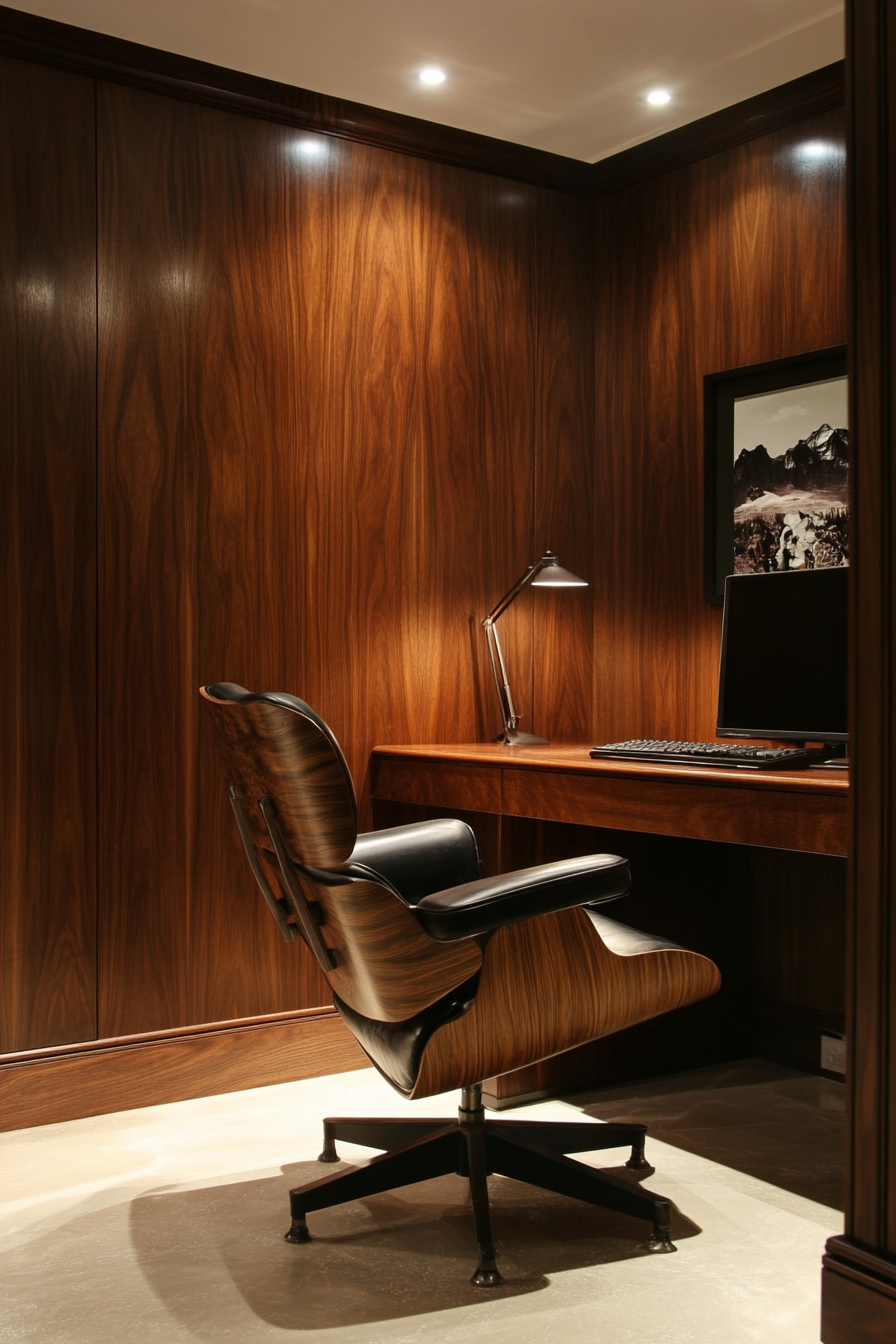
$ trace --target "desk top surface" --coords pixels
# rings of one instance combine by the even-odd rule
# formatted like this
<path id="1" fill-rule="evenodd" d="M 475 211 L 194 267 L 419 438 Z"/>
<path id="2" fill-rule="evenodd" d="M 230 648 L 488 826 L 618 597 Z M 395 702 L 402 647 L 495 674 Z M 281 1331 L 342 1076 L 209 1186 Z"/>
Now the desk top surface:
<path id="1" fill-rule="evenodd" d="M 780 770 L 768 771 L 741 768 L 598 759 L 589 757 L 590 744 L 555 744 L 511 747 L 498 743 L 462 744 L 380 745 L 373 748 L 372 759 L 395 758 L 435 763 L 460 763 L 485 767 L 557 772 L 596 776 L 689 783 L 779 792 L 846 795 L 849 788 L 849 771 L 841 769 Z"/>

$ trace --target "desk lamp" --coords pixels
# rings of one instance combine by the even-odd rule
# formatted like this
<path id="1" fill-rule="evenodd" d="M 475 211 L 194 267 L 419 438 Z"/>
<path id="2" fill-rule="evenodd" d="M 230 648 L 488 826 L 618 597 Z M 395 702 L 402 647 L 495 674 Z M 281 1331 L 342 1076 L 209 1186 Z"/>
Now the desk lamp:
<path id="1" fill-rule="evenodd" d="M 521 577 L 483 620 L 505 731 L 495 739 L 507 745 L 528 745 L 547 744 L 548 740 L 529 733 L 517 731 L 519 716 L 515 711 L 496 625 L 497 620 L 527 586 L 555 588 L 584 587 L 588 583 L 560 566 L 553 552 L 547 551 L 538 562 L 529 566 Z"/>

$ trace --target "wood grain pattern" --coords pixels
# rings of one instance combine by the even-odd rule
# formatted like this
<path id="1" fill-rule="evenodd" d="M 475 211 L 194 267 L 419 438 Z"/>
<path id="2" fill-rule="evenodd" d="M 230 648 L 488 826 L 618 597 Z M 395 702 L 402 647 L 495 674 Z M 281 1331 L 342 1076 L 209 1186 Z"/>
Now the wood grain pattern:
<path id="1" fill-rule="evenodd" d="M 533 561 L 551 548 L 563 565 L 589 582 L 586 589 L 532 591 L 520 600 L 530 604 L 534 629 L 532 705 L 537 709 L 537 719 L 528 718 L 522 727 L 555 741 L 582 741 L 590 736 L 590 703 L 593 674 L 593 610 L 594 590 L 592 563 L 594 456 L 593 450 L 594 388 L 589 366 L 581 357 L 594 346 L 593 264 L 594 210 L 590 203 L 543 191 L 538 194 L 537 296 L 539 305 L 536 353 L 537 416 L 534 470 L 536 516 Z"/>
<path id="2" fill-rule="evenodd" d="M 514 749 L 510 768 L 500 747 L 482 746 L 375 750 L 370 768 L 375 793 L 424 799 L 384 816 L 383 825 L 433 815 L 432 796 L 444 800 L 435 766 L 465 757 L 471 776 L 516 776 L 516 784 L 505 792 L 522 815 L 493 818 L 473 811 L 466 817 L 478 834 L 483 825 L 499 827 L 500 846 L 494 871 L 507 871 L 571 855 L 605 852 L 624 854 L 631 862 L 634 891 L 618 909 L 619 918 L 710 956 L 722 971 L 723 989 L 711 1002 L 596 1042 L 565 1055 L 489 1081 L 489 1104 L 499 1108 L 526 1099 L 754 1054 L 811 1071 L 819 1068 L 818 1044 L 821 1031 L 842 1032 L 844 1004 L 842 951 L 845 924 L 843 859 L 810 851 L 847 846 L 848 788 L 845 778 L 817 773 L 692 772 L 633 763 L 590 762 L 581 748 Z M 767 848 L 774 840 L 807 846 L 803 854 Z M 539 812 L 566 818 L 563 822 L 530 820 Z M 811 812 L 813 790 L 822 804 L 819 821 Z M 454 801 L 465 798 L 462 780 L 455 780 Z M 704 789 L 711 794 L 709 804 L 692 806 Z M 689 831 L 701 839 L 670 838 Z M 760 835 L 762 847 L 746 846 Z"/>
<path id="3" fill-rule="evenodd" d="M 314 142 L 325 153 L 309 158 L 294 131 L 109 85 L 101 89 L 102 442 L 103 544 L 104 832 L 114 836 L 103 887 L 116 895 L 102 914 L 104 982 L 101 1030 L 118 1032 L 325 1003 L 323 982 L 301 951 L 288 970 L 241 862 L 210 736 L 198 726 L 196 685 L 219 679 L 299 693 L 331 722 L 362 785 L 370 744 L 385 737 L 475 736 L 483 721 L 480 616 L 531 550 L 534 419 L 534 233 L 531 194 L 496 180 L 339 142 Z M 517 481 L 515 510 L 502 508 L 507 480 Z M 514 651 L 524 668 L 532 661 L 525 634 Z M 369 824 L 369 804 L 362 795 L 362 829 Z M 156 975 L 166 957 L 174 974 Z"/>
<path id="4" fill-rule="evenodd" d="M 592 730 L 601 742 L 636 737 L 713 739 L 721 612 L 704 603 L 702 588 L 703 505 L 702 377 L 707 373 L 835 344 L 845 339 L 844 155 L 842 114 L 829 112 L 597 202 L 596 458 L 594 555 L 595 659 Z M 811 138 L 842 148 L 810 169 L 798 148 Z"/>
<path id="5" fill-rule="evenodd" d="M 505 748 L 484 744 L 463 746 L 375 748 L 371 758 L 371 784 L 375 797 L 428 806 L 449 805 L 525 818 L 603 827 L 842 856 L 848 851 L 849 779 L 816 771 L 756 772 L 590 760 L 584 747 Z M 452 763 L 463 759 L 464 771 Z"/>
<path id="6" fill-rule="evenodd" d="M 195 687 L 220 678 L 296 691 L 323 712 L 347 747 L 369 826 L 366 761 L 373 742 L 484 739 L 496 728 L 480 617 L 545 543 L 595 583 L 586 594 L 509 612 L 505 643 L 526 717 L 556 735 L 610 736 L 618 723 L 676 733 L 709 720 L 717 630 L 699 595 L 699 375 L 705 369 L 840 339 L 839 178 L 808 182 L 788 156 L 800 133 L 783 131 L 600 204 L 593 254 L 591 204 L 511 181 L 519 166 L 509 157 L 500 176 L 439 163 L 439 145 L 398 153 L 314 129 L 333 130 L 341 112 L 316 106 L 311 124 L 237 81 L 229 111 L 202 101 L 218 76 L 182 67 L 148 71 L 154 92 L 101 81 L 98 108 L 100 419 L 99 1032 L 118 1034 L 325 1004 L 325 983 L 305 953 L 285 952 L 245 869 Z M 44 213 L 35 177 L 18 196 L 35 238 L 80 205 L 93 149 L 69 142 L 75 124 L 45 97 L 39 66 L 22 63 L 24 107 L 45 102 L 46 151 L 57 154 L 60 209 Z M 89 322 L 74 335 L 55 383 L 93 397 L 94 332 Z M 84 1036 L 84 976 L 52 1033 Z M 62 702 L 88 706 L 73 732 L 92 733 L 90 697 L 77 690 L 85 661 L 69 676 Z M 70 829 L 76 869 L 90 872 L 92 826 Z M 71 32 L 56 35 L 53 62 L 83 59 Z M 55 791 L 65 804 L 88 795 L 85 754 L 77 787 Z M 73 572 L 65 553 L 46 585 L 61 593 Z M 598 380 L 591 392 L 591 312 L 599 323 Z M 76 901 L 81 943 L 94 918 L 89 895 Z M 33 980 L 13 1014 L 21 1024 L 36 1005 Z M 93 526 L 90 499 L 74 510 L 76 528 Z M 0 29 L 38 42 L 6 11 Z M 102 38 L 104 70 L 128 80 Z M 45 352 L 24 343 L 31 380 Z M 826 136 L 837 120 L 819 119 L 804 133 Z M 34 928 L 36 906 L 12 916 Z"/>
<path id="7" fill-rule="evenodd" d="M 714 993 L 720 985 L 716 965 L 698 954 L 677 950 L 617 956 L 605 945 L 582 910 L 573 909 L 497 929 L 486 946 L 481 981 L 474 1004 L 466 1014 L 438 1030 L 427 1045 L 412 1097 L 431 1095 L 528 1064 L 681 1007 Z"/>
<path id="8" fill-rule="evenodd" d="M 368 1061 L 339 1017 L 333 1013 L 245 1025 L 225 1025 L 216 1029 L 127 1044 L 99 1044 L 94 1048 L 56 1056 L 0 1064 L 0 1130 L 16 1129 L 133 1108 L 263 1086 L 369 1066 Z"/>
<path id="9" fill-rule="evenodd" d="M 391 748 L 375 748 L 370 759 L 370 789 L 372 797 L 437 807 L 457 807 L 474 811 L 500 814 L 502 810 L 500 757 L 496 767 L 490 764 L 482 768 L 467 763 L 452 764 L 432 756 L 441 756 L 440 748 L 431 748 L 409 758 L 394 755 Z"/>
<path id="10" fill-rule="evenodd" d="M 896 1287 L 880 1274 L 881 1262 L 861 1250 L 848 1245 L 845 1238 L 831 1238 L 828 1243 L 828 1252 L 823 1258 L 823 1290 L 822 1339 L 825 1344 L 888 1344 L 896 1333 Z"/>
<path id="11" fill-rule="evenodd" d="M 357 837 L 354 791 L 344 760 L 323 727 L 301 708 L 247 700 L 230 701 L 216 697 L 207 687 L 201 692 L 220 737 L 225 776 L 240 795 L 260 864 L 266 864 L 272 844 L 281 870 L 274 881 L 291 900 L 306 942 L 317 951 L 328 982 L 340 999 L 365 1017 L 402 1023 L 477 973 L 483 960 L 475 940 L 440 945 L 425 933 L 408 907 L 388 888 L 375 881 L 355 880 L 338 872 L 352 854 Z M 320 925 L 311 911 L 320 912 Z"/>
<path id="12" fill-rule="evenodd" d="M 95 215 L 94 90 L 91 80 L 0 58 L 0 267 L 4 276 L 0 304 L 0 558 L 0 812 L 3 816 L 0 873 L 0 1053 L 83 1038 L 96 1030 L 96 761 L 96 616 Z"/>
<path id="13" fill-rule="evenodd" d="M 847 795 L 819 792 L 769 788 L 752 790 L 718 780 L 693 780 L 683 770 L 664 779 L 615 771 L 589 776 L 517 769 L 504 771 L 503 804 L 504 813 L 591 825 L 600 825 L 653 833 L 775 848 L 804 850 L 825 854 L 845 854 L 847 846 Z"/>
<path id="14" fill-rule="evenodd" d="M 850 427 L 858 448 L 854 509 L 856 544 L 852 558 L 851 750 L 854 760 L 853 822 L 854 846 L 848 886 L 847 949 L 847 1035 L 851 1044 L 848 1080 L 845 1236 L 829 1240 L 822 1279 L 822 1337 L 826 1344 L 839 1344 L 848 1337 L 860 1344 L 892 1337 L 896 1322 L 896 1041 L 892 1027 L 896 1014 L 896 865 L 894 861 L 894 639 L 896 623 L 893 582 L 894 530 L 894 437 L 893 367 L 896 354 L 896 304 L 891 280 L 896 252 L 896 171 L 894 167 L 896 50 L 892 6 L 881 0 L 850 1 L 846 6 L 850 176 L 849 219 L 850 326 L 849 331 Z"/>

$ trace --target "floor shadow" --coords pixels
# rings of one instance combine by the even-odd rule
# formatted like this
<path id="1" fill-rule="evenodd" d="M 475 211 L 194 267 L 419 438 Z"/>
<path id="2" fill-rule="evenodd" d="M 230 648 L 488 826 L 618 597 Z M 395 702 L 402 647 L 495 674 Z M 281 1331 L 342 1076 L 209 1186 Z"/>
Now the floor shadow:
<path id="1" fill-rule="evenodd" d="M 648 1152 L 651 1137 L 834 1209 L 843 1210 L 845 1092 L 842 1084 L 827 1078 L 799 1073 L 764 1061 L 747 1060 L 579 1095 L 569 1100 L 586 1114 L 607 1121 L 634 1121 L 648 1125 Z"/>
<path id="2" fill-rule="evenodd" d="M 533 1293 L 548 1287 L 552 1274 L 649 1255 L 647 1223 L 501 1178 L 489 1178 L 493 1220 L 504 1287 L 484 1292 L 468 1282 L 477 1261 L 467 1182 L 451 1175 L 309 1215 L 310 1244 L 295 1246 L 282 1241 L 288 1223 L 288 1188 L 319 1177 L 321 1168 L 314 1162 L 284 1168 L 284 1178 L 253 1180 L 184 1191 L 160 1191 L 135 1199 L 130 1208 L 130 1237 L 141 1269 L 160 1300 L 200 1340 L 221 1338 L 206 1304 L 224 1278 L 234 1286 L 255 1315 L 278 1329 L 310 1331 L 396 1319 Z M 701 1229 L 673 1209 L 672 1239 L 691 1237 Z M 203 1291 L 183 1292 L 184 1280 L 204 1277 Z"/>

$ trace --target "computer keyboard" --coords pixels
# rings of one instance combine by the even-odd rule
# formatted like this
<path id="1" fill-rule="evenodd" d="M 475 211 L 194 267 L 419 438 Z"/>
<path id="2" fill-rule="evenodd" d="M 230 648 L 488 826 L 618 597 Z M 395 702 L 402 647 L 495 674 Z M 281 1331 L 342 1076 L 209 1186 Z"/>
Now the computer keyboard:
<path id="1" fill-rule="evenodd" d="M 637 760 L 652 762 L 759 769 L 775 769 L 808 767 L 811 760 L 810 753 L 800 748 L 777 748 L 732 744 L 645 740 L 638 739 L 596 746 L 590 751 L 591 758 L 604 759 Z"/>

